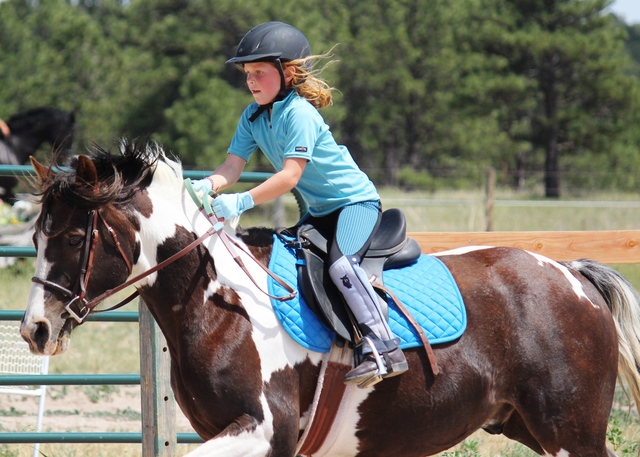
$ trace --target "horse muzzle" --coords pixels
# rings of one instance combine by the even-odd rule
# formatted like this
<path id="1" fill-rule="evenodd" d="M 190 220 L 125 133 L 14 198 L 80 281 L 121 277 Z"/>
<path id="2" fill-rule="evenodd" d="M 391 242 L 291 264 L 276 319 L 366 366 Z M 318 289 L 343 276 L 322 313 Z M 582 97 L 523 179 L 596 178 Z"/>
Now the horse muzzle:
<path id="1" fill-rule="evenodd" d="M 23 339 L 28 343 L 30 350 L 33 354 L 45 356 L 51 356 L 60 354 L 66 351 L 70 344 L 70 336 L 73 329 L 77 324 L 74 319 L 68 318 L 62 321 L 57 327 L 53 325 L 50 320 L 45 317 L 40 317 L 33 319 L 26 319 L 26 315 L 20 327 L 20 333 Z"/>

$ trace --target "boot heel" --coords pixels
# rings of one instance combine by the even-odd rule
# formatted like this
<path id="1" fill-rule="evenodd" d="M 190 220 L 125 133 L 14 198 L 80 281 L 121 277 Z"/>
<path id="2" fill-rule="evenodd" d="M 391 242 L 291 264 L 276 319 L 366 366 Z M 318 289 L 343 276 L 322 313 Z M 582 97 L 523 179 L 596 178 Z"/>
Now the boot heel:
<path id="1" fill-rule="evenodd" d="M 386 379 L 392 377 L 402 374 L 408 370 L 408 363 L 401 349 L 398 346 L 397 348 L 385 354 L 384 355 L 385 361 L 387 365 L 388 369 L 388 373 L 384 374 L 382 377 Z"/>

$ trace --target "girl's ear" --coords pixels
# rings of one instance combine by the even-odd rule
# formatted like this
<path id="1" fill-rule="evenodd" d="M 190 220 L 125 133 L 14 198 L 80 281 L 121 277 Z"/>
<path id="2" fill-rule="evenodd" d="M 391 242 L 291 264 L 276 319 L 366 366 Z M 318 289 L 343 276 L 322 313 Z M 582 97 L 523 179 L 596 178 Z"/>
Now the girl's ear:
<path id="1" fill-rule="evenodd" d="M 285 80 L 285 85 L 288 86 L 290 85 L 293 79 L 296 72 L 295 67 L 293 66 L 288 66 L 283 69 L 283 72 Z"/>

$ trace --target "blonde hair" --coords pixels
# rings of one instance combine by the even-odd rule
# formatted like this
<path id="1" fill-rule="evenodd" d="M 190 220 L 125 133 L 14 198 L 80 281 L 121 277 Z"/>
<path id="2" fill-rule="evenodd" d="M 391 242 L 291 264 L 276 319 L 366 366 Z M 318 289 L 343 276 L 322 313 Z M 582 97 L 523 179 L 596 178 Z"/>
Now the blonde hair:
<path id="1" fill-rule="evenodd" d="M 332 97 L 332 93 L 335 89 L 319 76 L 321 72 L 336 61 L 331 61 L 318 70 L 313 68 L 317 61 L 332 56 L 331 51 L 324 54 L 310 56 L 303 59 L 294 60 L 283 64 L 284 69 L 290 68 L 293 70 L 292 77 L 291 86 L 299 95 L 303 97 L 318 109 L 331 105 L 333 101 Z"/>

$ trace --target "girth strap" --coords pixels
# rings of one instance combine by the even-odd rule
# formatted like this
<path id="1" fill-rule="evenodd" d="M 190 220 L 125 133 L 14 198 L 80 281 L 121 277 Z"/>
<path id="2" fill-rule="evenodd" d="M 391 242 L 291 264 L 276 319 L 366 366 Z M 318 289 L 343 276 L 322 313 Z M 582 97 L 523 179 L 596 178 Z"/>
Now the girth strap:
<path id="1" fill-rule="evenodd" d="M 316 454 L 324 443 L 333 425 L 335 420 L 346 389 L 344 381 L 344 376 L 353 368 L 350 366 L 330 361 L 328 360 L 322 386 L 318 387 L 320 393 L 312 422 L 308 426 L 308 430 L 305 430 L 305 438 L 297 453 L 304 456 Z"/>

